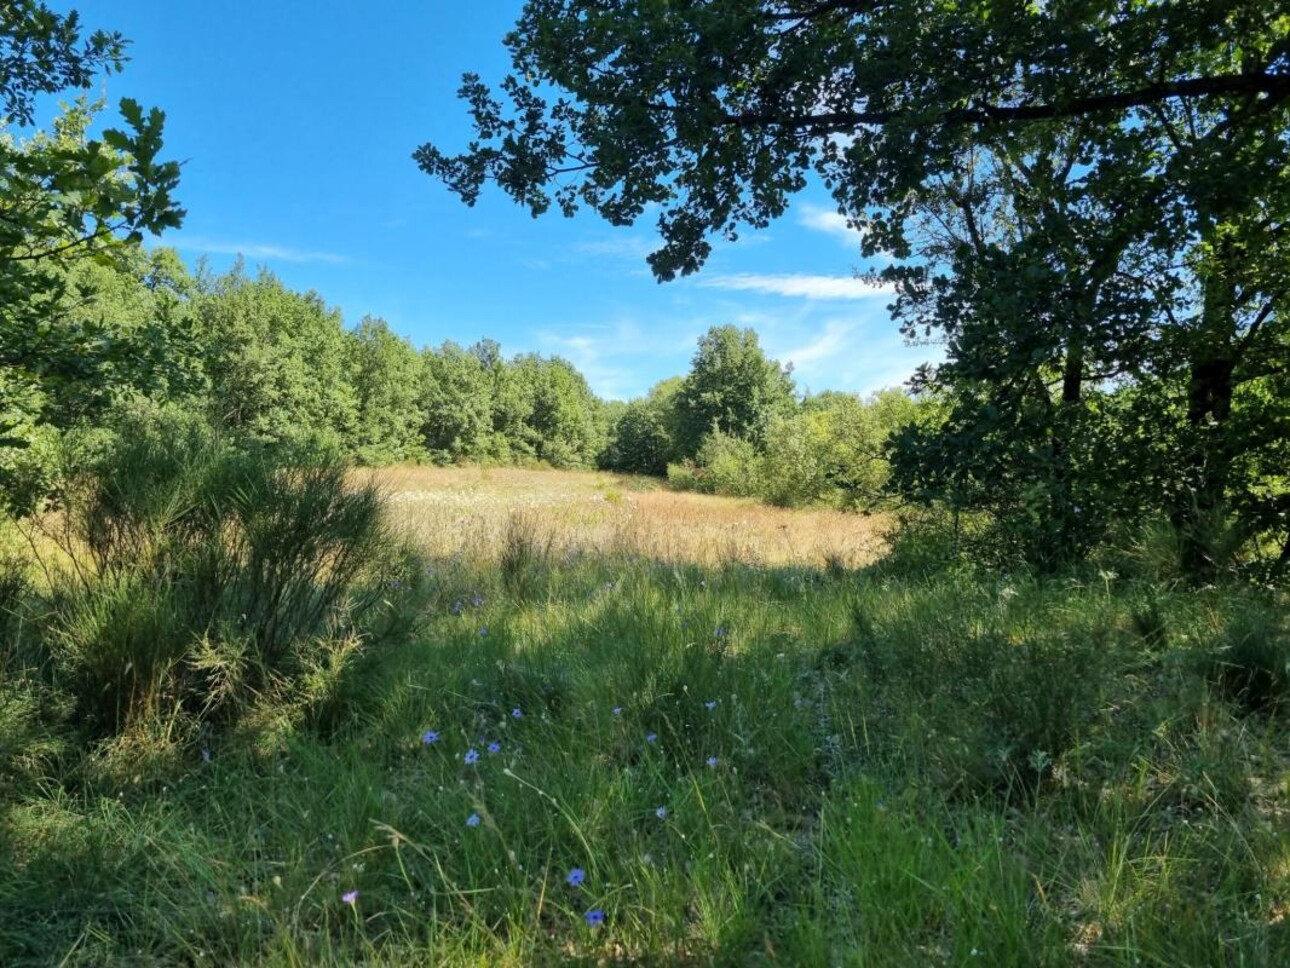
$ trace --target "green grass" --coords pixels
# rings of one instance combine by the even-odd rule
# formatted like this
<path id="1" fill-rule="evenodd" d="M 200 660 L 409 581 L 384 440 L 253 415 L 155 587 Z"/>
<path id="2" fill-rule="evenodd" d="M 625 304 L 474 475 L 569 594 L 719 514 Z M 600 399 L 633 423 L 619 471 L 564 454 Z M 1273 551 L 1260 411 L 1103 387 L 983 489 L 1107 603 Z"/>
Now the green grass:
<path id="1" fill-rule="evenodd" d="M 0 964 L 29 964 L 461 964 L 1224 965 L 1290 965 L 1290 840 L 1286 840 L 1290 747 L 1275 699 L 1284 677 L 1260 675 L 1255 703 L 1238 662 L 1279 669 L 1288 652 L 1284 596 L 1229 588 L 1187 593 L 1102 579 L 1040 583 L 980 574 L 909 580 L 875 571 L 676 567 L 645 561 L 531 555 L 505 569 L 461 560 L 430 562 L 431 574 L 389 591 L 401 613 L 421 617 L 414 634 L 372 640 L 325 726 L 279 728 L 250 743 L 245 730 L 169 739 L 160 726 L 110 741 L 83 755 L 31 753 L 36 764 L 0 787 Z M 32 732 L 31 697 L 5 682 L 0 702 Z M 565 883 L 573 867 L 587 875 L 579 888 Z"/>

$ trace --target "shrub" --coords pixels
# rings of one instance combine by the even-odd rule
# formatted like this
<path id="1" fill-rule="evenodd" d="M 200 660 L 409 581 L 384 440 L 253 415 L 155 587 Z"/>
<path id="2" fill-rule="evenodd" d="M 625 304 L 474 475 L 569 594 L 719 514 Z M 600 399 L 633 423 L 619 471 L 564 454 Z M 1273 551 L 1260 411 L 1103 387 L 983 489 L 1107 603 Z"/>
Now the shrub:
<path id="1" fill-rule="evenodd" d="M 356 651 L 352 631 L 357 620 L 382 600 L 376 572 L 393 545 L 382 523 L 380 502 L 374 488 L 349 486 L 343 466 L 332 457 L 316 456 L 288 466 L 265 451 L 241 452 L 193 418 L 169 413 L 129 419 L 118 440 L 67 492 L 65 549 L 78 568 L 56 581 L 52 642 L 62 672 L 87 720 L 102 734 L 122 730 L 142 716 L 178 708 L 208 723 L 230 723 L 255 703 L 280 702 L 293 709 L 317 698 L 320 669 L 334 674 Z"/>
<path id="2" fill-rule="evenodd" d="M 680 464 L 669 464 L 667 472 L 669 483 L 680 489 L 738 497 L 764 497 L 766 492 L 762 458 L 752 442 L 714 429 L 703 441 L 693 461 L 686 460 Z"/>

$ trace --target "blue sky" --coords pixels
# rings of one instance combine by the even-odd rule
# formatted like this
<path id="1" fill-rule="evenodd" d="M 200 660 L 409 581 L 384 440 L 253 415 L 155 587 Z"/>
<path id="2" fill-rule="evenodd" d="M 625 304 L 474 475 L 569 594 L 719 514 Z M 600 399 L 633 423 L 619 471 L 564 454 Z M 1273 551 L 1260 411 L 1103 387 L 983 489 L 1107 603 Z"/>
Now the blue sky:
<path id="1" fill-rule="evenodd" d="M 770 229 L 721 244 L 701 274 L 667 284 L 654 282 L 643 259 L 655 244 L 652 222 L 615 229 L 588 211 L 569 221 L 557 213 L 535 220 L 496 189 L 470 209 L 414 165 L 411 152 L 426 140 L 452 151 L 464 146 L 471 132 L 456 90 L 466 69 L 497 80 L 508 66 L 501 40 L 522 7 L 520 0 L 453 3 L 399 0 L 368 4 L 342 0 L 78 0 L 73 4 L 88 26 L 119 30 L 133 42 L 131 63 L 101 88 L 111 104 L 126 95 L 167 111 L 166 157 L 184 161 L 179 197 L 189 212 L 183 229 L 163 237 L 191 262 L 204 255 L 219 270 L 241 253 L 249 264 L 266 266 L 293 288 L 316 291 L 353 325 L 365 314 L 380 316 L 418 346 L 496 338 L 507 355 L 531 351 L 566 357 L 586 375 L 596 392 L 611 399 L 638 396 L 661 378 L 686 372 L 699 335 L 714 324 L 752 326 L 770 356 L 793 363 L 799 389 L 868 391 L 903 381 L 931 350 L 905 346 L 885 309 L 888 299 L 852 278 L 862 264 L 857 241 L 822 194 L 804 194 Z"/>

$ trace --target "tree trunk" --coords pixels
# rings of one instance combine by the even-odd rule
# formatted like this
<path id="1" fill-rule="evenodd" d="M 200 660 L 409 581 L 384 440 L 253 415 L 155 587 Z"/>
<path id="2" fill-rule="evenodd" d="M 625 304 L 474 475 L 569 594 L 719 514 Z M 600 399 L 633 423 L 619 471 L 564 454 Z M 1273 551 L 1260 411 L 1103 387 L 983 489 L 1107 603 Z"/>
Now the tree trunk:
<path id="1" fill-rule="evenodd" d="M 1182 565 L 1185 573 L 1197 579 L 1209 578 L 1217 566 L 1212 539 L 1224 506 L 1230 475 L 1232 459 L 1229 422 L 1235 385 L 1235 285 L 1227 268 L 1233 253 L 1230 244 L 1218 246 L 1214 256 L 1215 263 L 1204 283 L 1201 333 L 1192 356 L 1188 390 L 1187 427 L 1190 440 L 1183 469 L 1185 488 L 1174 520 L 1180 527 L 1183 545 Z"/>

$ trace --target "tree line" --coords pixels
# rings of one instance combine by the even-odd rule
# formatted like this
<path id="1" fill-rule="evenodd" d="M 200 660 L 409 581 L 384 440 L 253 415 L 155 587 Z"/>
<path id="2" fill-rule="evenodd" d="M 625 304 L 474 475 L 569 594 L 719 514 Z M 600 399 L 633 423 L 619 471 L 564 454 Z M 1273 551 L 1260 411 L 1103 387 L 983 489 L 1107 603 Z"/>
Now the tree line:
<path id="1" fill-rule="evenodd" d="M 716 326 L 702 337 L 690 373 L 661 382 L 644 398 L 626 403 L 601 400 L 569 361 L 528 352 L 507 358 L 494 340 L 419 348 L 371 315 L 351 327 L 318 294 L 294 292 L 266 269 L 251 275 L 240 262 L 225 273 L 191 272 L 175 252 L 123 241 L 104 259 L 82 258 L 44 269 L 51 282 L 39 306 L 9 303 L 12 316 L 41 322 L 7 347 L 11 362 L 0 369 L 0 418 L 7 429 L 0 450 L 0 491 L 10 512 L 28 512 L 57 497 L 59 480 L 92 455 L 104 430 L 143 407 L 167 407 L 199 414 L 230 437 L 256 447 L 330 451 L 367 466 L 407 463 L 542 464 L 557 468 L 593 468 L 665 476 L 700 490 L 761 497 L 788 505 L 823 501 L 856 506 L 876 499 L 883 475 L 873 470 L 886 431 L 866 423 L 869 408 L 852 394 L 829 393 L 799 401 L 788 369 L 766 358 L 753 331 Z M 804 478 L 803 443 L 819 465 Z M 797 476 L 790 482 L 772 467 L 781 465 Z M 906 401 L 904 394 L 892 390 L 883 399 Z"/>

